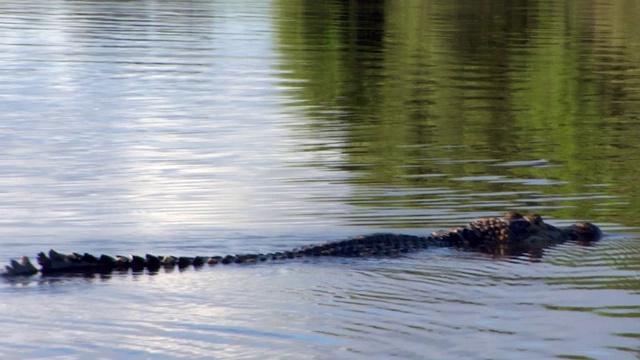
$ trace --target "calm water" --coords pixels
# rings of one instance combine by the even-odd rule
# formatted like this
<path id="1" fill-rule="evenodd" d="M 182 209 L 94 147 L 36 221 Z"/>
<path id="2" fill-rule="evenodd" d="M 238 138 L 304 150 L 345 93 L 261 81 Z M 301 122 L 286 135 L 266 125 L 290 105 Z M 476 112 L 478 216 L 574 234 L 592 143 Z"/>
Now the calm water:
<path id="1" fill-rule="evenodd" d="M 560 226 L 581 218 L 600 224 L 609 236 L 592 248 L 568 244 L 547 250 L 541 260 L 523 255 L 499 259 L 447 249 L 433 249 L 398 259 L 316 260 L 212 268 L 147 275 L 115 274 L 107 278 L 62 278 L 0 283 L 0 354 L 2 358 L 209 358 L 424 359 L 515 358 L 638 359 L 640 355 L 640 234 L 637 229 L 640 198 L 640 5 L 637 1 L 444 2 L 438 1 L 204 1 L 48 1 L 38 3 L 12 0 L 0 2 L 0 144 L 0 261 L 52 248 L 64 251 L 119 253 L 219 254 L 279 250 L 381 230 L 419 234 L 514 210 L 538 212 Z"/>

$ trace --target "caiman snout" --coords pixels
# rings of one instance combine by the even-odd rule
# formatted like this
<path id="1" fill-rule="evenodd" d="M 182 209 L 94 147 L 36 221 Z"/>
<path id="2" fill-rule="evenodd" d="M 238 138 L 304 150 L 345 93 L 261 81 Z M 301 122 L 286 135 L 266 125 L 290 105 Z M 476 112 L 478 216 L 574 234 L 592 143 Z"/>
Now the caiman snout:
<path id="1" fill-rule="evenodd" d="M 599 227 L 592 223 L 582 221 L 575 224 L 565 228 L 562 230 L 565 235 L 566 236 L 571 239 L 583 242 L 592 242 L 597 241 L 601 239 L 603 234 Z"/>

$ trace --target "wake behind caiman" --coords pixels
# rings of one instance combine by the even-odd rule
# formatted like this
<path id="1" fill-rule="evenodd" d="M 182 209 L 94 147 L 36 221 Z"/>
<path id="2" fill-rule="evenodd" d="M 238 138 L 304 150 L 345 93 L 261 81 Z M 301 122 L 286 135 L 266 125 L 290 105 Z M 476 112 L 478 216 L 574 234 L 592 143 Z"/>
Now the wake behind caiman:
<path id="1" fill-rule="evenodd" d="M 524 253 L 572 240 L 586 245 L 601 239 L 602 233 L 596 225 L 588 222 L 578 222 L 568 227 L 560 228 L 548 224 L 537 214 L 522 215 L 516 212 L 509 212 L 502 217 L 482 218 L 461 227 L 435 232 L 426 237 L 409 235 L 381 233 L 361 236 L 345 240 L 307 246 L 289 251 L 264 254 L 259 253 L 219 256 L 200 256 L 186 257 L 147 255 L 118 256 L 114 257 L 106 255 L 96 256 L 86 253 L 61 254 L 51 249 L 48 255 L 42 252 L 38 254 L 39 269 L 34 266 L 25 255 L 19 260 L 12 260 L 2 275 L 7 277 L 30 276 L 40 273 L 44 276 L 68 273 L 107 273 L 127 270 L 156 272 L 162 267 L 166 268 L 210 265 L 240 263 L 252 263 L 270 260 L 280 260 L 305 257 L 329 256 L 338 257 L 357 257 L 396 256 L 421 250 L 430 247 L 451 247 L 500 255 L 511 255 Z"/>

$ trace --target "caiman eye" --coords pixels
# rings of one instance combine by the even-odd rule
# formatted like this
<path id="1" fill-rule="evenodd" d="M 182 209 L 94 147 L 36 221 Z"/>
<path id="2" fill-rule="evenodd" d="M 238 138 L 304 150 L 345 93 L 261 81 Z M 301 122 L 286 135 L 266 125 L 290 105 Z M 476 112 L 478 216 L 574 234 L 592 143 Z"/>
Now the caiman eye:
<path id="1" fill-rule="evenodd" d="M 537 214 L 529 214 L 524 217 L 527 219 L 527 220 L 535 225 L 539 225 L 538 226 L 543 224 L 543 220 L 541 216 Z"/>
<path id="2" fill-rule="evenodd" d="M 504 217 L 507 220 L 514 220 L 521 219 L 524 217 L 519 213 L 514 211 L 510 211 L 505 214 Z"/>
<path id="3" fill-rule="evenodd" d="M 527 220 L 523 219 L 517 219 L 519 220 L 514 220 L 510 221 L 509 226 L 509 227 L 511 231 L 516 233 L 521 232 L 527 229 L 530 225 L 530 224 Z"/>

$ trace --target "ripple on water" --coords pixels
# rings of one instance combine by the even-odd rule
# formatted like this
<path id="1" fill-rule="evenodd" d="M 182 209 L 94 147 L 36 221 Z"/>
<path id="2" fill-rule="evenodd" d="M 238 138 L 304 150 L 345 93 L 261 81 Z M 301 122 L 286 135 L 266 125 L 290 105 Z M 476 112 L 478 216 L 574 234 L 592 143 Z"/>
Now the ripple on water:
<path id="1" fill-rule="evenodd" d="M 115 275 L 110 279 L 71 279 L 42 283 L 36 286 L 3 288 L 4 307 L 11 316 L 0 319 L 4 323 L 11 324 L 12 333 L 0 339 L 0 353 L 15 353 L 14 343 L 22 343 L 26 356 L 59 355 L 145 356 L 153 352 L 163 359 L 177 353 L 189 357 L 208 356 L 238 358 L 258 353 L 274 357 L 294 358 L 298 352 L 313 357 L 359 358 L 383 354 L 418 359 L 425 351 L 455 357 L 493 357 L 520 352 L 534 356 L 551 357 L 572 349 L 584 349 L 587 340 L 594 350 L 612 343 L 631 348 L 637 314 L 637 271 L 616 268 L 616 264 L 629 261 L 627 254 L 636 246 L 632 240 L 607 238 L 592 248 L 567 244 L 549 249 L 542 260 L 525 256 L 500 259 L 448 249 L 432 249 L 396 259 L 309 259 L 244 266 L 233 265 L 149 275 Z M 612 248 L 605 254 L 618 253 L 620 263 L 606 261 L 600 246 Z M 594 333 L 590 328 L 595 320 L 603 330 Z M 44 309 L 41 301 L 44 292 L 51 304 Z M 59 330 L 50 335 L 52 327 Z"/>

